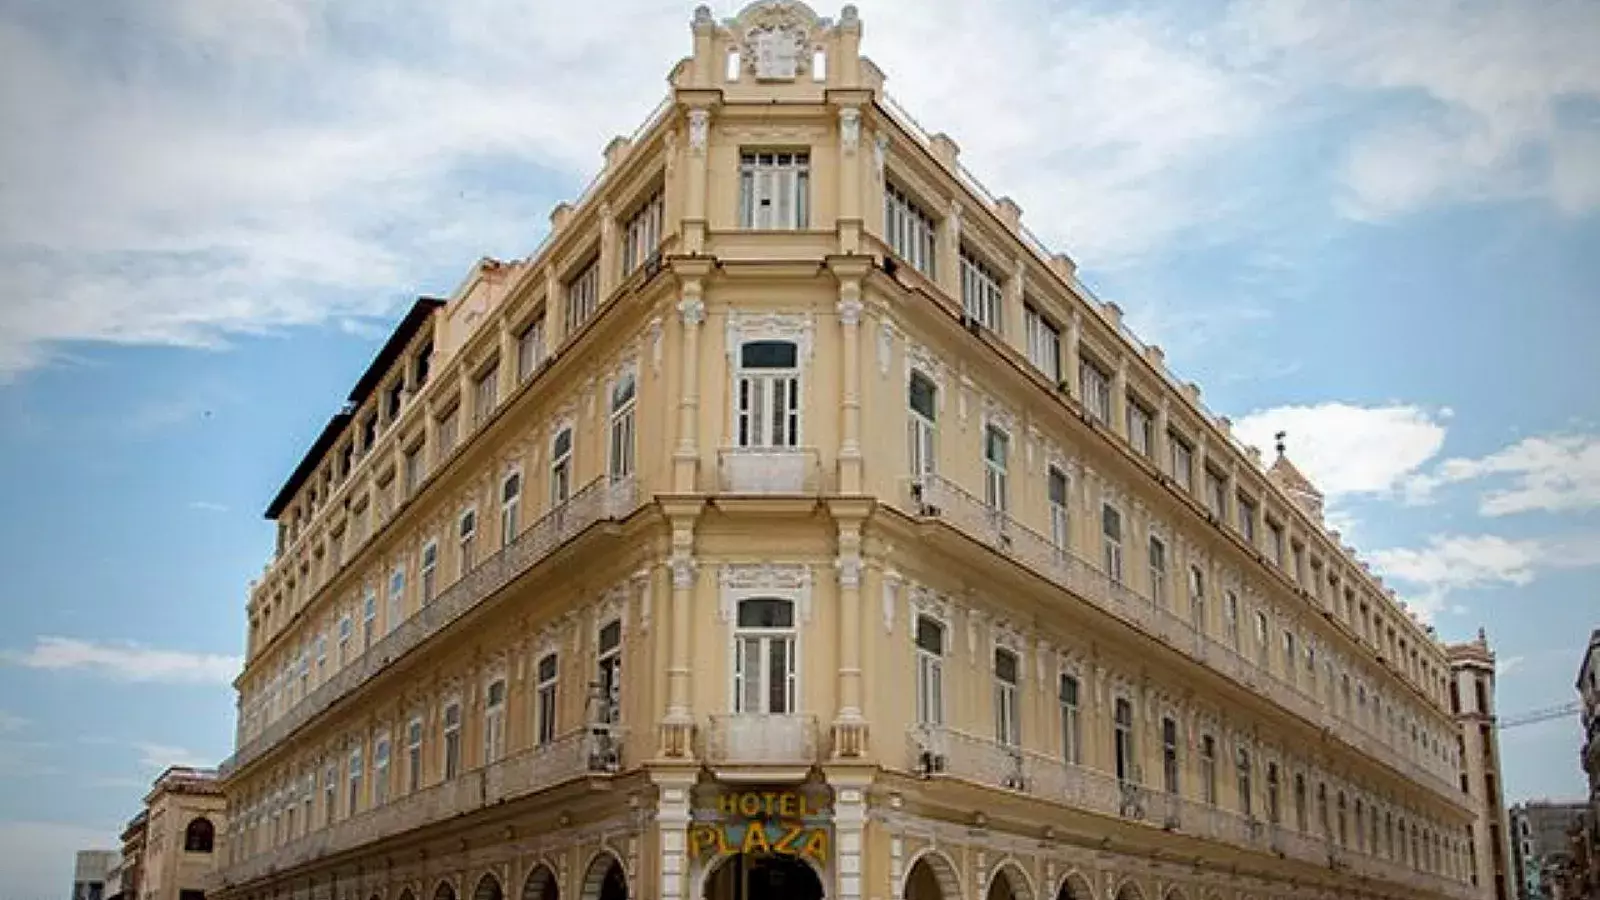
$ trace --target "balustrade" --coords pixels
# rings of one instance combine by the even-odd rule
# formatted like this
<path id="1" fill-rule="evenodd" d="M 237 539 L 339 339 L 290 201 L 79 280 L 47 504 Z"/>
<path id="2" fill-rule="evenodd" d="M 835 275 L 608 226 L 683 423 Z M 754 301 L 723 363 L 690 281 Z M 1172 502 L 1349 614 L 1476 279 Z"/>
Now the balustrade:
<path id="1" fill-rule="evenodd" d="M 817 720 L 814 716 L 799 714 L 734 714 L 710 716 L 705 735 L 704 757 L 712 766 L 768 766 L 808 768 L 819 760 Z"/>
<path id="2" fill-rule="evenodd" d="M 720 489 L 735 494 L 802 495 L 819 493 L 820 485 L 820 469 L 818 452 L 812 448 L 786 447 L 743 447 L 719 449 Z"/>

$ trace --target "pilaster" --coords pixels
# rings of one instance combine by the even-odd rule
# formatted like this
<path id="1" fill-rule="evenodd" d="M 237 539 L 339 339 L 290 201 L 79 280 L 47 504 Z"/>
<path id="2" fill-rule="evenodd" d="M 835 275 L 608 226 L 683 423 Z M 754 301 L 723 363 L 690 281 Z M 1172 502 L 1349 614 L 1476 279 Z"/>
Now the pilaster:
<path id="1" fill-rule="evenodd" d="M 703 251 L 707 227 L 706 212 L 708 184 L 708 151 L 711 117 L 711 109 L 695 105 L 688 110 L 686 119 L 688 132 L 685 180 L 686 192 L 682 230 L 684 252 L 695 255 Z"/>
<path id="2" fill-rule="evenodd" d="M 660 725 L 658 755 L 662 760 L 688 760 L 693 758 L 692 671 L 692 623 L 693 601 L 697 579 L 697 569 L 694 553 L 694 531 L 700 508 L 699 502 L 664 501 L 665 510 L 671 522 L 671 546 L 668 564 L 671 575 L 671 601 L 667 654 L 667 705 Z"/>
<path id="3" fill-rule="evenodd" d="M 959 202 L 953 201 L 949 204 L 946 215 L 938 222 L 936 236 L 937 248 L 935 268 L 935 280 L 941 290 L 959 303 L 964 303 L 961 292 L 960 252 L 961 242 L 961 218 L 963 210 Z"/>
<path id="4" fill-rule="evenodd" d="M 706 311 L 702 296 L 702 281 L 696 277 L 684 280 L 677 309 L 681 320 L 680 362 L 681 366 L 677 444 L 673 456 L 673 491 L 677 494 L 690 494 L 699 490 L 700 449 L 698 444 L 699 370 L 700 361 L 699 338 Z"/>
<path id="5" fill-rule="evenodd" d="M 1080 313 L 1076 309 L 1071 313 L 1063 350 L 1063 366 L 1062 379 L 1068 386 L 1070 395 L 1078 402 L 1082 402 L 1081 386 L 1079 382 L 1080 356 L 1080 348 L 1082 329 Z"/>

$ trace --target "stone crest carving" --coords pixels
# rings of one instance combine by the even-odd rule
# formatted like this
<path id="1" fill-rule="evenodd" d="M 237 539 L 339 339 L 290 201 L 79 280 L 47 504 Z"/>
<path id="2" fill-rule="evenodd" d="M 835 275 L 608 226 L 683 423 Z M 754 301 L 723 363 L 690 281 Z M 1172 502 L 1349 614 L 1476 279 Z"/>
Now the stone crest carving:
<path id="1" fill-rule="evenodd" d="M 840 132 L 843 149 L 847 152 L 853 152 L 859 147 L 860 133 L 860 111 L 852 107 L 846 107 L 839 111 Z"/>
<path id="2" fill-rule="evenodd" d="M 765 313 L 734 313 L 727 316 L 727 351 L 731 360 L 737 361 L 738 349 L 743 342 L 755 340 L 786 340 L 795 342 L 801 359 L 809 361 L 812 354 L 813 325 L 811 316 L 803 314 Z"/>
<path id="3" fill-rule="evenodd" d="M 759 596 L 778 596 L 795 602 L 802 620 L 809 620 L 812 578 L 811 567 L 805 564 L 731 563 L 720 566 L 719 577 L 721 600 L 721 613 L 725 621 L 731 621 L 738 600 Z"/>
<path id="4" fill-rule="evenodd" d="M 705 152 L 708 140 L 710 113 L 707 109 L 690 109 L 688 114 L 689 136 L 689 145 L 691 152 L 699 155 Z"/>

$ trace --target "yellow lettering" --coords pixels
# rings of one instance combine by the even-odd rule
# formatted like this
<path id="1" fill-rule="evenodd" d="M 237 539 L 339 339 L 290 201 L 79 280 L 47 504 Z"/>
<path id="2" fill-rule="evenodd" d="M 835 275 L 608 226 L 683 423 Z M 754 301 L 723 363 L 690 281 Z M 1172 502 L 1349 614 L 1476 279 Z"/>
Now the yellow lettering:
<path id="1" fill-rule="evenodd" d="M 691 830 L 690 839 L 693 851 L 696 855 L 702 855 L 718 842 L 718 828 L 711 825 L 697 825 Z"/>
<path id="2" fill-rule="evenodd" d="M 759 796 L 753 793 L 739 794 L 739 812 L 748 817 L 753 817 L 760 813 L 761 809 L 761 801 Z"/>
<path id="3" fill-rule="evenodd" d="M 737 810 L 737 795 L 729 792 L 725 792 L 718 795 L 718 811 L 723 814 L 729 815 L 734 814 Z"/>
<path id="4" fill-rule="evenodd" d="M 792 855 L 799 855 L 800 849 L 797 844 L 804 830 L 802 825 L 789 826 L 777 843 L 773 845 L 773 852 L 779 854 Z"/>
<path id="5" fill-rule="evenodd" d="M 745 854 L 758 853 L 770 853 L 772 849 L 762 824 L 758 822 L 752 822 L 747 824 L 743 843 L 740 851 Z"/>
<path id="6" fill-rule="evenodd" d="M 791 792 L 786 792 L 780 796 L 779 805 L 779 815 L 785 818 L 790 818 L 795 815 L 796 795 Z"/>
<path id="7" fill-rule="evenodd" d="M 826 830 L 814 828 L 808 836 L 805 844 L 801 850 L 800 855 L 814 860 L 819 864 L 825 864 L 828 850 Z"/>
<path id="8" fill-rule="evenodd" d="M 728 838 L 728 826 L 723 826 L 715 830 L 717 842 L 717 850 L 719 855 L 725 855 L 731 853 L 733 850 L 731 843 Z"/>
<path id="9" fill-rule="evenodd" d="M 769 817 L 773 815 L 775 811 L 774 805 L 777 801 L 779 795 L 773 792 L 764 792 L 762 795 L 764 813 Z"/>

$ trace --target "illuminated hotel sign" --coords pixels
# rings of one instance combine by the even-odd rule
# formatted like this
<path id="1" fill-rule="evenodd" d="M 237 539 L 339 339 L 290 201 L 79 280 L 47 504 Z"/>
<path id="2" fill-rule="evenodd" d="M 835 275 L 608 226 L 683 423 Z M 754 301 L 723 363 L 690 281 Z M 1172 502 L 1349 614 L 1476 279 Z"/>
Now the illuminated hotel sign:
<path id="1" fill-rule="evenodd" d="M 782 855 L 806 858 L 820 865 L 826 865 L 829 848 L 829 810 L 819 807 L 815 799 L 797 790 L 771 791 L 723 791 L 716 796 L 715 804 L 703 812 L 689 830 L 690 845 L 695 855 L 702 858 L 739 853 L 759 855 Z"/>

